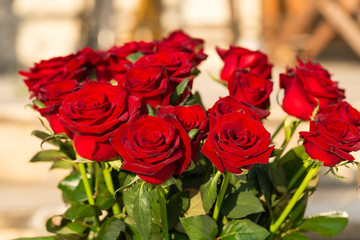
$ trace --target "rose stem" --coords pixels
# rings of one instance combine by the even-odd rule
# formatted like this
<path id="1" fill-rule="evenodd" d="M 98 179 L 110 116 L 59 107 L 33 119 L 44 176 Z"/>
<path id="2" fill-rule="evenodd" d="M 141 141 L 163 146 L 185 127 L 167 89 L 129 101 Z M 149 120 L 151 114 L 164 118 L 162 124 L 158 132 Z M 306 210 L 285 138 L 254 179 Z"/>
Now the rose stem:
<path id="1" fill-rule="evenodd" d="M 78 163 L 79 170 L 81 174 L 85 190 L 88 200 L 89 204 L 91 205 L 95 205 L 94 197 L 93 196 L 89 181 L 87 177 L 87 173 L 86 171 L 85 164 L 83 163 Z M 100 225 L 99 220 L 97 216 L 94 216 L 97 227 L 98 226 Z"/>
<path id="2" fill-rule="evenodd" d="M 85 168 L 85 164 L 83 163 L 78 163 L 79 169 L 80 172 L 82 177 L 85 189 L 86 194 L 90 205 L 95 205 L 95 203 L 92 192 L 89 181 L 87 177 L 86 169 Z"/>
<path id="3" fill-rule="evenodd" d="M 320 167 L 321 166 L 315 163 L 311 166 L 311 167 L 309 171 L 301 184 L 293 196 L 288 204 L 275 223 L 270 225 L 270 232 L 272 233 L 276 233 L 279 228 L 289 214 L 304 191 L 310 181 L 318 171 Z"/>
<path id="4" fill-rule="evenodd" d="M 113 196 L 115 195 L 115 191 L 111 175 L 111 168 L 110 168 L 105 164 L 104 163 L 103 173 L 106 186 L 108 190 Z M 115 196 L 115 202 L 113 206 L 112 205 L 113 214 L 116 215 L 121 213 L 120 207 L 117 201 Z"/>
<path id="5" fill-rule="evenodd" d="M 217 199 L 215 205 L 213 214 L 213 218 L 216 222 L 217 221 L 220 211 L 221 207 L 228 184 L 231 176 L 231 172 L 226 172 L 224 175 L 224 176 Z"/>
<path id="6" fill-rule="evenodd" d="M 298 180 L 302 174 L 306 171 L 311 164 L 311 162 L 309 161 L 305 161 L 301 167 L 296 173 L 291 180 L 287 187 L 288 192 L 290 189 L 291 191 L 291 189 Z"/>
<path id="7" fill-rule="evenodd" d="M 281 123 L 273 134 L 272 134 L 271 138 L 272 140 L 276 137 L 274 136 L 278 136 L 277 135 L 280 131 L 284 125 L 284 121 L 281 122 Z"/>
<path id="8" fill-rule="evenodd" d="M 162 227 L 163 239 L 168 240 L 169 240 L 168 225 L 167 216 L 166 201 L 165 196 L 165 192 L 161 185 L 157 185 L 158 198 L 159 200 L 161 216 Z"/>

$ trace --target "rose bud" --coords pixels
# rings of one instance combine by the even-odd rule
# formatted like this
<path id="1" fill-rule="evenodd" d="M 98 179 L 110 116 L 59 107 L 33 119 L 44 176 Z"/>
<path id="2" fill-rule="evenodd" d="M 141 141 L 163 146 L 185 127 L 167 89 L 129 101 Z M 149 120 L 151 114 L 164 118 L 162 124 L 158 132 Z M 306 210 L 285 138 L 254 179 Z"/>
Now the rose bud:
<path id="1" fill-rule="evenodd" d="M 258 108 L 263 109 L 267 109 L 270 105 L 270 101 L 269 97 L 273 89 L 273 82 L 268 79 L 264 78 L 257 74 L 252 73 L 242 69 L 237 69 L 229 80 L 228 85 L 229 95 L 234 96 L 237 100 L 248 103 Z"/>
<path id="2" fill-rule="evenodd" d="M 204 109 L 198 104 L 194 105 L 188 106 L 159 106 L 156 110 L 157 115 L 161 117 L 165 116 L 166 114 L 170 114 L 174 116 L 179 122 L 183 126 L 187 133 L 194 129 L 198 130 L 197 134 L 194 137 L 191 142 L 192 154 L 191 160 L 196 161 L 198 154 L 200 145 L 200 141 L 205 138 L 209 130 L 208 119 L 207 115 Z"/>
<path id="3" fill-rule="evenodd" d="M 299 133 L 300 137 L 304 139 L 303 144 L 305 150 L 312 159 L 316 159 L 323 162 L 325 166 L 331 167 L 345 160 L 351 161 L 355 160 L 353 156 L 348 153 L 360 150 L 360 132 L 356 127 L 343 120 L 339 114 L 335 113 L 331 113 L 329 114 L 317 114 L 314 120 L 310 122 L 310 128 L 308 132 L 303 131 Z"/>
<path id="4" fill-rule="evenodd" d="M 320 64 L 315 64 L 309 61 L 305 64 L 298 58 L 299 65 L 294 69 L 287 69 L 287 72 L 280 74 L 280 88 L 284 88 L 285 92 L 282 104 L 282 107 L 285 112 L 302 120 L 310 120 L 314 110 L 317 105 L 320 104 L 320 109 L 325 106 L 330 104 L 334 104 L 345 98 L 344 90 L 339 88 L 337 83 L 331 80 L 330 75 Z"/>
<path id="5" fill-rule="evenodd" d="M 271 142 L 271 136 L 260 121 L 256 120 L 244 113 L 238 112 L 233 112 L 220 117 L 215 121 L 210 121 L 210 131 L 201 151 L 215 166 L 220 172 L 224 172 L 224 170 L 237 174 L 242 173 L 242 169 L 250 169 L 255 164 L 260 163 L 265 165 L 268 161 L 274 146 L 269 146 Z M 209 116 L 210 120 L 214 116 Z"/>
<path id="6" fill-rule="evenodd" d="M 60 122 L 63 126 L 69 138 L 73 139 L 75 148 L 79 155 L 84 158 L 97 161 L 107 161 L 115 158 L 119 155 L 110 143 L 109 139 L 122 124 L 137 119 L 139 115 L 140 103 L 139 99 L 133 96 L 128 96 L 125 91 L 105 82 L 88 82 L 84 87 L 77 91 L 66 96 L 59 110 Z"/>
<path id="7" fill-rule="evenodd" d="M 122 169 L 137 173 L 140 178 L 147 182 L 154 184 L 160 184 L 168 180 L 175 174 L 181 174 L 190 163 L 191 151 L 191 147 L 190 138 L 187 133 L 178 121 L 171 115 L 167 115 L 160 117 L 144 115 L 134 122 L 129 122 L 120 126 L 116 134 L 112 137 L 111 142 L 114 147 L 123 159 L 124 163 Z"/>
<path id="8" fill-rule="evenodd" d="M 258 74 L 264 78 L 270 79 L 271 77 L 272 64 L 269 63 L 266 55 L 259 51 L 252 51 L 248 49 L 234 46 L 230 46 L 230 49 L 226 50 L 217 47 L 216 50 L 219 55 L 224 62 L 224 66 L 219 77 L 223 80 L 227 82 L 234 73 L 237 68 L 246 69 L 253 73 Z"/>

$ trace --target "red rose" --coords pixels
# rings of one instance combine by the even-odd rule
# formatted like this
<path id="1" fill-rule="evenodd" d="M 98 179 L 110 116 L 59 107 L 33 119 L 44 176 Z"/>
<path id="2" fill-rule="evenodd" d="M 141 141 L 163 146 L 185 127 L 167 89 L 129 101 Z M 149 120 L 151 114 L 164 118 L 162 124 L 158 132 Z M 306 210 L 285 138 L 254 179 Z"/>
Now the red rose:
<path id="1" fill-rule="evenodd" d="M 138 118 L 140 105 L 138 98 L 132 96 L 128 96 L 125 91 L 105 82 L 89 82 L 81 89 L 66 96 L 59 110 L 60 121 L 69 137 L 74 140 L 74 146 L 79 155 L 85 158 L 97 161 L 107 161 L 115 158 L 119 155 L 111 145 L 109 139 L 119 127 L 124 123 Z"/>
<path id="2" fill-rule="evenodd" d="M 197 158 L 199 150 L 200 142 L 207 135 L 209 128 L 207 115 L 203 108 L 198 104 L 194 105 L 188 106 L 159 106 L 156 110 L 157 115 L 161 117 L 167 114 L 173 115 L 180 123 L 188 133 L 193 129 L 197 129 L 198 133 L 196 135 L 192 140 L 192 159 L 194 162 Z"/>
<path id="3" fill-rule="evenodd" d="M 294 69 L 287 69 L 287 73 L 280 74 L 280 88 L 284 88 L 285 92 L 282 107 L 288 114 L 303 120 L 309 120 L 315 108 L 319 103 L 321 108 L 327 105 L 336 103 L 345 98 L 343 89 L 338 88 L 338 84 L 330 79 L 330 75 L 326 70 L 322 68 L 320 64 L 314 64 L 310 61 L 305 64 L 298 58 L 299 65 Z"/>
<path id="4" fill-rule="evenodd" d="M 228 81 L 233 74 L 237 68 L 246 69 L 253 73 L 258 74 L 264 78 L 270 79 L 271 77 L 272 64 L 269 63 L 266 55 L 259 51 L 252 51 L 248 49 L 243 48 L 234 46 L 230 46 L 230 49 L 226 50 L 225 49 L 221 49 L 217 47 L 216 50 L 219 55 L 224 62 L 224 66 L 221 72 L 220 77 L 223 81 Z"/>
<path id="5" fill-rule="evenodd" d="M 134 42 L 129 42 L 124 44 L 121 46 L 114 46 L 106 52 L 117 57 L 118 58 L 125 58 L 130 55 L 136 53 L 141 53 L 145 55 L 147 54 L 151 54 L 155 52 L 155 47 L 156 47 L 155 43 L 151 42 L 137 41 L 139 42 L 133 41 Z"/>
<path id="6" fill-rule="evenodd" d="M 175 89 L 179 84 L 187 78 L 189 79 L 187 86 L 190 87 L 186 89 L 175 104 L 181 103 L 190 93 L 192 87 L 193 81 L 194 76 L 190 75 L 193 68 L 193 64 L 188 60 L 188 54 L 181 52 L 173 52 L 171 53 L 159 53 L 147 55 L 141 57 L 134 63 L 134 67 L 141 67 L 145 68 L 150 66 L 157 67 L 164 67 L 169 78 L 170 82 L 171 89 Z"/>
<path id="7" fill-rule="evenodd" d="M 103 68 L 104 66 L 104 70 L 103 72 L 107 75 L 109 80 L 113 79 L 119 82 L 123 81 L 123 79 L 128 70 L 133 66 L 132 62 L 131 62 L 125 58 L 117 57 L 113 55 L 106 55 L 104 59 L 104 63 Z"/>
<path id="8" fill-rule="evenodd" d="M 38 93 L 40 88 L 44 85 L 60 80 L 68 80 L 73 79 L 79 81 L 84 81 L 90 74 L 94 66 L 92 65 L 99 61 L 99 57 L 96 52 L 89 48 L 84 48 L 75 54 L 71 54 L 67 56 L 62 57 L 58 57 L 47 60 L 43 60 L 39 63 L 35 63 L 34 67 L 30 68 L 30 72 L 20 71 L 19 74 L 26 77 L 24 81 L 27 86 L 29 91 L 33 93 L 31 97 L 35 96 L 36 97 Z"/>
<path id="9" fill-rule="evenodd" d="M 19 74 L 26 77 L 24 81 L 28 88 L 28 90 L 34 94 L 30 97 L 37 95 L 41 86 L 45 85 L 59 79 L 65 80 L 66 79 L 76 79 L 81 78 L 87 75 L 82 69 L 83 65 L 86 63 L 86 59 L 82 58 L 78 59 L 74 54 L 72 54 L 65 57 L 60 57 L 54 58 L 47 60 L 43 60 L 39 63 L 35 63 L 34 67 L 30 68 L 30 72 L 20 71 Z"/>
<path id="10" fill-rule="evenodd" d="M 131 95 L 138 96 L 141 100 L 141 102 L 144 109 L 147 103 L 154 108 L 158 105 L 168 105 L 169 103 L 172 92 L 169 81 L 169 79 L 166 73 L 163 68 L 157 67 L 141 67 L 137 68 L 132 68 L 127 71 L 122 82 L 119 82 L 119 87 L 124 89 Z"/>
<path id="11" fill-rule="evenodd" d="M 207 56 L 204 52 L 203 46 L 205 42 L 201 39 L 197 38 L 193 38 L 188 35 L 182 31 L 178 30 L 173 32 L 167 37 L 158 43 L 158 52 L 179 52 L 177 51 L 185 52 L 189 54 L 190 54 L 192 61 L 195 66 L 199 65 L 201 62 L 207 58 Z"/>
<path id="12" fill-rule="evenodd" d="M 266 109 L 269 107 L 270 103 L 269 97 L 273 89 L 273 82 L 268 79 L 264 78 L 257 74 L 252 73 L 241 69 L 237 69 L 229 80 L 228 85 L 229 95 L 234 97 L 239 100 L 250 104 L 254 106 L 262 109 Z"/>
<path id="13" fill-rule="evenodd" d="M 73 92 L 77 90 L 79 86 L 78 82 L 74 80 L 55 80 L 54 82 L 40 87 L 38 94 L 37 100 L 41 101 L 46 107 L 41 108 L 37 107 L 34 103 L 34 108 L 44 117 L 49 121 L 50 126 L 55 133 L 65 133 L 63 126 L 60 124 L 58 111 L 63 100 L 68 94 Z"/>
<path id="14" fill-rule="evenodd" d="M 170 178 L 175 174 L 181 174 L 189 164 L 191 151 L 190 138 L 178 121 L 172 115 L 166 115 L 162 118 L 153 116 L 144 115 L 134 122 L 121 125 L 111 141 L 112 144 L 123 159 L 124 163 L 122 169 L 137 173 L 139 177 L 148 182 L 154 184 L 159 184 L 164 182 Z"/>
<path id="15" fill-rule="evenodd" d="M 201 151 L 215 166 L 220 172 L 224 172 L 224 170 L 237 174 L 242 172 L 241 168 L 250 169 L 254 164 L 259 163 L 266 164 L 274 147 L 275 146 L 269 147 L 271 140 L 270 133 L 263 127 L 262 122 L 256 120 L 244 113 L 238 112 L 233 112 L 220 117 L 215 121 L 210 121 L 210 131 Z M 214 116 L 209 116 L 210 120 Z"/>
<path id="16" fill-rule="evenodd" d="M 314 120 L 310 122 L 310 128 L 309 132 L 300 132 L 300 137 L 304 139 L 303 144 L 306 151 L 312 159 L 316 159 L 323 162 L 325 166 L 334 166 L 342 161 L 346 160 L 350 161 L 355 160 L 353 156 L 348 153 L 360 150 L 360 132 L 356 127 L 345 121 L 336 113 L 330 114 L 317 114 Z"/>
<path id="17" fill-rule="evenodd" d="M 170 79 L 172 81 L 179 83 L 186 78 L 190 77 L 193 66 L 192 65 L 188 58 L 188 54 L 181 52 L 173 52 L 171 53 L 157 53 L 149 55 L 145 55 L 141 57 L 134 63 L 134 67 L 162 66 L 165 68 Z"/>
<path id="18" fill-rule="evenodd" d="M 339 114 L 340 118 L 349 123 L 355 126 L 359 129 L 360 129 L 360 114 L 358 110 L 352 107 L 349 103 L 345 101 L 342 101 L 336 104 L 324 106 L 319 112 L 319 114 L 322 113 L 324 114 L 333 113 Z"/>
<path id="19" fill-rule="evenodd" d="M 257 120 L 260 120 L 267 117 L 270 113 L 269 111 L 258 108 L 244 102 L 242 102 L 231 96 L 226 96 L 228 97 L 221 98 L 209 109 L 208 110 L 208 114 L 216 118 L 232 112 L 239 112 L 244 113 L 249 116 Z"/>

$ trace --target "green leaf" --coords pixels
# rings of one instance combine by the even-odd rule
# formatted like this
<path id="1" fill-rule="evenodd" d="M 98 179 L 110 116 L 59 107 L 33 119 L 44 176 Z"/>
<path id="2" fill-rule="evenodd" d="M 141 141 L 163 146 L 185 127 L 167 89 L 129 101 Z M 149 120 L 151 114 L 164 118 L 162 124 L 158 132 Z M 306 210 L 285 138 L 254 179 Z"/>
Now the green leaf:
<path id="1" fill-rule="evenodd" d="M 156 116 L 154 109 L 148 104 L 146 105 L 147 111 L 149 116 Z"/>
<path id="2" fill-rule="evenodd" d="M 115 159 L 117 160 L 107 161 L 107 162 L 111 167 L 112 168 L 119 172 L 120 171 L 123 164 L 122 159 Z"/>
<path id="3" fill-rule="evenodd" d="M 187 236 L 176 231 L 172 232 L 174 233 L 170 233 L 170 239 L 173 240 L 189 240 L 189 238 Z"/>
<path id="4" fill-rule="evenodd" d="M 140 234 L 144 240 L 150 240 L 151 238 L 151 223 L 152 219 L 150 201 L 150 195 L 147 188 L 146 182 L 143 182 L 140 187 L 138 191 L 138 195 L 135 200 L 134 207 L 134 219 L 136 223 L 138 230 Z"/>
<path id="5" fill-rule="evenodd" d="M 160 184 L 161 186 L 161 187 L 165 188 L 170 186 L 176 183 L 177 180 L 173 177 L 170 178 L 166 181 Z"/>
<path id="6" fill-rule="evenodd" d="M 64 144 L 61 140 L 69 140 L 69 137 L 64 133 L 60 133 L 58 134 L 52 134 L 45 138 L 43 140 L 40 145 L 42 147 L 45 142 L 49 142 L 54 144 L 60 146 Z"/>
<path id="7" fill-rule="evenodd" d="M 68 156 L 62 152 L 61 152 L 57 150 L 45 150 L 38 152 L 35 156 L 34 155 L 30 161 L 31 162 L 52 162 L 57 161 L 62 158 L 68 158 Z"/>
<path id="8" fill-rule="evenodd" d="M 261 240 L 266 239 L 266 238 L 269 234 L 269 232 L 264 228 L 254 223 L 247 219 L 242 219 L 244 220 L 233 220 L 227 223 L 223 228 L 221 234 L 217 239 L 232 240 Z"/>
<path id="9" fill-rule="evenodd" d="M 239 192 L 231 193 L 224 201 L 221 210 L 223 214 L 230 218 L 241 218 L 246 216 L 250 214 L 262 212 L 264 211 L 264 209 L 261 202 L 260 201 L 255 195 L 250 192 L 241 192 L 237 191 Z"/>
<path id="10" fill-rule="evenodd" d="M 32 102 L 39 108 L 44 108 L 47 106 L 45 104 L 38 100 L 33 100 Z"/>
<path id="11" fill-rule="evenodd" d="M 81 174 L 77 172 L 74 172 L 61 181 L 58 185 L 58 189 L 62 190 L 63 196 L 65 200 L 70 202 L 73 201 L 86 201 L 87 197 L 82 179 Z"/>
<path id="12" fill-rule="evenodd" d="M 75 233 L 80 234 L 84 232 L 87 228 L 85 226 L 78 222 L 72 222 L 70 221 L 62 228 L 55 233 L 60 234 L 73 234 Z"/>
<path id="13" fill-rule="evenodd" d="M 290 150 L 281 158 L 279 162 L 283 167 L 284 171 L 286 175 L 286 179 L 289 181 L 291 180 L 294 175 L 295 177 L 296 172 L 300 169 L 303 164 L 303 160 L 307 159 L 309 157 L 307 153 L 306 154 L 305 149 L 303 145 L 302 145 L 295 147 Z M 300 179 L 301 183 L 302 179 Z"/>
<path id="14" fill-rule="evenodd" d="M 57 236 L 48 236 L 46 237 L 38 237 L 22 238 L 17 238 L 13 240 L 55 240 L 55 237 Z"/>
<path id="15" fill-rule="evenodd" d="M 303 196 L 299 199 L 291 212 L 290 211 L 289 218 L 290 222 L 294 225 L 296 225 L 303 220 L 307 204 L 308 200 L 309 194 L 308 192 L 305 192 Z"/>
<path id="16" fill-rule="evenodd" d="M 122 185 L 124 186 L 125 190 L 122 192 L 123 200 L 125 207 L 127 215 L 134 219 L 134 203 L 136 198 L 138 194 L 138 189 L 140 185 L 139 177 L 137 175 L 127 174 Z M 115 194 L 121 190 L 117 189 L 119 190 L 116 190 Z"/>
<path id="17" fill-rule="evenodd" d="M 50 169 L 52 170 L 53 169 L 69 169 L 73 168 L 74 164 L 69 161 L 59 160 L 58 161 L 54 161 L 54 163 L 52 165 Z"/>
<path id="18" fill-rule="evenodd" d="M 126 226 L 124 222 L 117 218 L 113 217 L 111 217 L 103 223 L 98 233 L 97 239 L 100 240 L 112 240 L 117 239 L 121 232 L 125 232 Z"/>
<path id="19" fill-rule="evenodd" d="M 129 55 L 125 58 L 133 63 L 137 60 L 142 56 L 144 55 L 144 54 L 140 52 L 135 52 L 137 53 L 134 53 L 130 55 Z"/>
<path id="20" fill-rule="evenodd" d="M 96 206 L 86 204 L 88 205 L 78 205 L 72 206 L 64 213 L 64 217 L 73 221 L 80 218 L 90 217 L 95 216 L 99 216 L 102 214 L 100 208 L 99 208 Z"/>
<path id="21" fill-rule="evenodd" d="M 196 68 L 192 70 L 191 75 L 196 76 L 201 72 L 198 68 Z"/>
<path id="22" fill-rule="evenodd" d="M 56 240 L 82 240 L 86 239 L 86 236 L 79 234 L 66 234 L 62 235 L 57 235 L 55 239 Z"/>
<path id="23" fill-rule="evenodd" d="M 101 183 L 98 185 L 96 197 L 95 202 L 96 200 L 96 205 L 102 209 L 102 210 L 106 210 L 113 206 L 114 200 L 114 197 L 108 190 L 105 184 L 103 183 Z"/>
<path id="24" fill-rule="evenodd" d="M 185 91 L 187 86 L 190 79 L 191 78 L 187 78 L 185 79 L 177 85 L 176 89 L 175 90 L 171 96 L 170 99 L 170 104 L 173 105 L 177 102 L 180 97 L 184 92 Z"/>
<path id="25" fill-rule="evenodd" d="M 119 188 L 115 191 L 115 196 L 117 192 L 126 191 L 133 186 L 136 182 L 140 180 L 140 177 L 139 176 L 135 176 L 132 180 L 132 181 L 123 186 Z"/>
<path id="26" fill-rule="evenodd" d="M 32 131 L 31 135 L 35 136 L 43 140 L 44 139 L 50 136 L 51 136 L 51 135 L 45 132 L 39 130 L 35 130 L 33 131 Z M 57 145 L 56 143 L 55 145 Z"/>
<path id="27" fill-rule="evenodd" d="M 185 101 L 180 104 L 183 105 L 188 106 L 192 105 L 199 104 L 204 108 L 204 106 L 202 102 L 201 97 L 199 93 L 199 92 L 196 91 L 194 94 L 190 94 L 190 96 L 184 100 Z"/>
<path id="28" fill-rule="evenodd" d="M 50 217 L 46 222 L 46 228 L 48 232 L 55 233 L 61 229 L 63 227 L 64 227 L 66 222 L 68 222 L 68 220 L 64 220 L 61 215 L 57 215 Z M 55 217 L 55 220 L 60 220 L 61 218 L 60 225 L 55 224 L 53 220 Z"/>
<path id="29" fill-rule="evenodd" d="M 87 228 L 88 227 L 86 227 L 80 223 L 76 222 L 72 222 L 69 220 L 64 218 L 60 215 L 55 215 L 47 220 L 46 224 L 46 228 L 48 232 L 50 232 L 58 234 L 71 234 L 76 233 L 80 234 L 84 232 Z"/>
<path id="30" fill-rule="evenodd" d="M 206 215 L 197 215 L 199 216 L 194 216 L 186 218 L 181 218 L 181 223 L 187 235 L 189 236 L 190 240 L 214 240 L 216 236 L 218 231 L 218 227 L 215 221 L 210 217 Z"/>
<path id="31" fill-rule="evenodd" d="M 296 233 L 293 233 L 285 235 L 282 239 L 285 240 L 309 240 L 311 239 L 307 237 Z"/>
<path id="32" fill-rule="evenodd" d="M 217 196 L 218 184 L 219 179 L 221 175 L 220 171 L 219 173 L 218 171 L 214 176 L 209 179 L 206 183 L 200 186 L 200 190 L 203 207 L 206 213 L 210 212 L 211 209 L 216 200 Z"/>
<path id="33" fill-rule="evenodd" d="M 193 129 L 189 131 L 188 134 L 190 137 L 192 141 L 193 139 L 196 135 L 198 133 L 198 129 Z"/>
<path id="34" fill-rule="evenodd" d="M 270 171 L 272 183 L 276 190 L 281 193 L 285 193 L 287 191 L 288 181 L 286 176 L 286 172 L 283 167 L 282 165 L 278 164 L 276 166 L 271 168 Z"/>
<path id="35" fill-rule="evenodd" d="M 182 192 L 177 193 L 172 195 L 168 201 L 167 208 L 168 227 L 171 229 L 178 223 L 180 219 L 188 209 L 190 205 L 189 197 L 187 192 L 182 191 Z"/>
<path id="36" fill-rule="evenodd" d="M 346 226 L 348 222 L 348 214 L 345 212 L 325 212 L 327 213 L 323 213 L 316 215 L 311 216 L 305 219 L 304 222 L 300 225 L 299 229 L 302 230 L 306 230 L 314 232 L 322 236 L 329 237 L 335 236 L 341 232 Z"/>
<path id="37" fill-rule="evenodd" d="M 261 193 L 263 194 L 267 205 L 268 205 L 269 208 L 272 204 L 272 192 L 273 194 L 271 181 L 268 173 L 269 165 L 261 164 L 257 164 L 251 169 L 250 173 L 255 173 L 255 177 L 260 188 Z"/>

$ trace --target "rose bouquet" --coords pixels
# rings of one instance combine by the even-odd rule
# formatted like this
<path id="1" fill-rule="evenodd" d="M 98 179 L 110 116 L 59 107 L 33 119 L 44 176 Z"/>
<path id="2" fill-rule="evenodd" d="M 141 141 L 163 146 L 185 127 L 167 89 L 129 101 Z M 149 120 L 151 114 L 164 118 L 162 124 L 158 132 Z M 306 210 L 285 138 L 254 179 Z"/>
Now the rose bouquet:
<path id="1" fill-rule="evenodd" d="M 360 150 L 360 113 L 346 102 L 344 92 L 321 65 L 298 60 L 298 65 L 280 74 L 280 87 L 285 90 L 282 106 L 288 115 L 272 135 L 262 124 L 269 115 L 270 104 L 269 97 L 273 88 L 271 73 L 272 66 L 264 53 L 233 46 L 228 49 L 216 49 L 224 64 L 218 81 L 227 86 L 230 95 L 219 99 L 210 109 L 203 109 L 199 93 L 192 91 L 193 82 L 199 73 L 198 66 L 207 57 L 203 49 L 203 40 L 191 37 L 181 31 L 176 31 L 163 39 L 151 42 L 131 42 L 102 51 L 85 48 L 74 54 L 41 61 L 28 70 L 20 72 L 31 94 L 32 106 L 48 121 L 42 122 L 47 131 L 36 130 L 32 132 L 45 143 L 52 144 L 55 148 L 39 151 L 30 162 L 52 162 L 52 169 L 60 168 L 69 170 L 69 174 L 58 185 L 68 209 L 63 213 L 52 217 L 45 224 L 52 236 L 37 239 L 220 239 L 308 239 L 303 233 L 312 231 L 324 236 L 333 236 L 341 232 L 348 222 L 346 213 L 340 212 L 323 213 L 308 217 L 304 216 L 308 198 L 315 191 L 320 167 L 325 166 L 334 174 L 339 166 L 356 162 L 350 152 Z M 288 146 L 300 122 L 310 125 L 309 130 L 300 132 L 298 146 Z M 284 133 L 282 144 L 275 144 L 273 138 Z"/>

